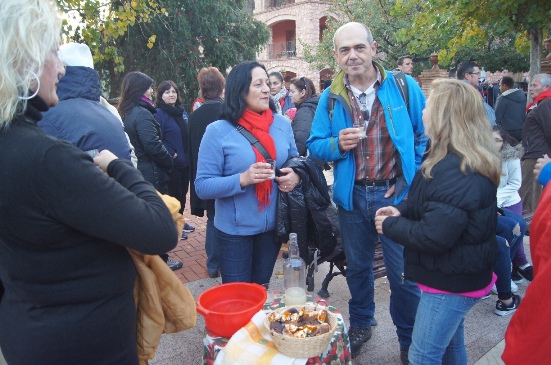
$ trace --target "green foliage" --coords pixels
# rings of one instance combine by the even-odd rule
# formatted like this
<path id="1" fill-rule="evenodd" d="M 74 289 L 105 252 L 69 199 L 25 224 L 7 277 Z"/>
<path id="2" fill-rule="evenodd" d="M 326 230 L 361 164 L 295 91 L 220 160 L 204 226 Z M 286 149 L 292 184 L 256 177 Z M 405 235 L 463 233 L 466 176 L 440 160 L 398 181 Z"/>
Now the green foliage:
<path id="1" fill-rule="evenodd" d="M 269 32 L 264 24 L 253 19 L 252 14 L 247 12 L 244 0 L 57 0 L 61 9 L 68 17 L 63 26 L 66 41 L 85 42 L 91 49 L 94 57 L 95 67 L 103 81 L 110 97 L 117 97 L 123 76 L 128 71 L 139 70 L 151 76 L 157 83 L 169 79 L 174 80 L 183 92 L 187 104 L 196 97 L 198 89 L 196 76 L 201 67 L 216 66 L 223 74 L 227 68 L 245 60 L 255 59 L 256 52 L 269 40 Z"/>
<path id="2" fill-rule="evenodd" d="M 341 25 L 349 21 L 359 21 L 369 26 L 378 45 L 377 57 L 387 69 L 396 68 L 396 59 L 405 54 L 411 55 L 414 60 L 414 76 L 432 66 L 428 60 L 431 53 L 438 53 L 440 65 L 444 67 L 453 67 L 459 61 L 472 59 L 485 66 L 488 71 L 500 70 L 505 68 L 513 72 L 528 70 L 530 44 L 526 31 L 535 27 L 547 29 L 551 15 L 551 2 L 547 0 L 476 0 L 342 0 L 335 0 L 331 11 L 343 15 L 339 21 L 328 21 L 328 28 L 324 33 L 322 42 L 316 47 L 306 47 L 306 59 L 319 69 L 324 67 L 337 68 L 333 57 L 332 38 L 335 30 Z"/>
<path id="3" fill-rule="evenodd" d="M 419 74 L 422 70 L 432 65 L 427 62 L 418 62 L 422 60 L 428 60 L 431 50 L 417 50 L 409 47 L 409 40 L 399 40 L 396 35 L 400 30 L 408 26 L 411 21 L 411 16 L 407 11 L 400 14 L 394 13 L 393 8 L 395 1 L 389 0 L 336 0 L 329 11 L 342 15 L 339 20 L 328 19 L 327 28 L 324 32 L 322 40 L 317 47 L 305 46 L 305 57 L 307 61 L 313 63 L 315 69 L 320 69 L 327 67 L 333 69 L 338 68 L 333 56 L 333 47 L 332 40 L 334 33 L 338 27 L 350 21 L 360 22 L 369 26 L 378 45 L 376 58 L 388 69 L 393 69 L 397 67 L 396 61 L 399 57 L 407 54 L 411 55 L 415 62 L 414 74 Z"/>
<path id="4" fill-rule="evenodd" d="M 530 62 L 528 52 L 517 52 L 513 44 L 510 40 L 495 40 L 491 41 L 489 40 L 482 50 L 463 47 L 455 54 L 450 66 L 456 66 L 459 62 L 467 60 L 475 60 L 481 67 L 484 66 L 486 71 L 494 72 L 506 69 L 512 72 L 523 72 L 527 71 L 529 63 Z"/>
<path id="5" fill-rule="evenodd" d="M 155 0 L 115 0 L 111 1 L 95 0 L 57 0 L 57 4 L 62 12 L 67 15 L 63 23 L 63 32 L 67 42 L 71 41 L 85 43 L 90 47 L 95 62 L 111 61 L 118 72 L 124 71 L 123 59 L 119 53 L 118 46 L 127 33 L 129 26 L 150 22 L 152 18 L 166 12 Z M 155 40 L 153 35 L 151 39 L 151 46 Z"/>
<path id="6" fill-rule="evenodd" d="M 507 68 L 513 70 L 528 69 L 527 54 L 527 34 L 530 29 L 546 29 L 549 25 L 549 19 L 551 15 L 551 3 L 547 0 L 463 0 L 459 1 L 445 0 L 397 0 L 391 13 L 398 16 L 413 14 L 411 21 L 407 26 L 397 32 L 397 40 L 408 43 L 408 49 L 420 51 L 431 50 L 439 53 L 441 63 L 445 66 L 468 53 L 480 63 L 492 64 L 491 69 Z M 498 62 L 504 63 L 500 68 Z M 507 46 L 510 50 L 506 51 Z"/>
<path id="7" fill-rule="evenodd" d="M 130 28 L 126 42 L 120 46 L 119 51 L 124 57 L 125 70 L 139 70 L 151 76 L 157 84 L 168 79 L 175 81 L 180 89 L 185 103 L 189 104 L 197 96 L 198 88 L 196 77 L 201 67 L 215 66 L 224 74 L 228 68 L 242 61 L 255 59 L 256 53 L 269 40 L 269 32 L 264 24 L 254 19 L 251 13 L 246 11 L 244 1 L 240 0 L 221 1 L 217 0 L 158 0 L 166 11 L 164 16 L 156 15 L 149 23 L 136 25 Z M 147 34 L 156 34 L 154 46 L 148 47 Z M 115 90 L 112 95 L 119 91 Z"/>

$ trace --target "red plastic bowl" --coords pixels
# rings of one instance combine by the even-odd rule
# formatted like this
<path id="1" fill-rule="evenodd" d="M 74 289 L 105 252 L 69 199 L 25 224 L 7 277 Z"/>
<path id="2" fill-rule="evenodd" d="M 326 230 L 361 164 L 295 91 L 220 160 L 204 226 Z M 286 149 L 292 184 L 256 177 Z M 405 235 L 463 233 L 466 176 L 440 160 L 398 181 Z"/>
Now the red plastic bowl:
<path id="1" fill-rule="evenodd" d="M 197 310 L 205 319 L 206 327 L 211 331 L 217 335 L 228 338 L 248 323 L 255 314 L 264 307 L 267 297 L 266 289 L 260 285 L 256 284 L 237 282 L 239 283 L 229 283 L 220 285 L 207 290 L 200 295 L 197 302 Z"/>

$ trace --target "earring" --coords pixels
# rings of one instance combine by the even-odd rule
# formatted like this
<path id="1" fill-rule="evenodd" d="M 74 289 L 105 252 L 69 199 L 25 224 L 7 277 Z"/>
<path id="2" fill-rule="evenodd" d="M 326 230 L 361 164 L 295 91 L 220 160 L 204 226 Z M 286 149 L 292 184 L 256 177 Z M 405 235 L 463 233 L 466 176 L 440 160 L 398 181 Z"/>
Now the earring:
<path id="1" fill-rule="evenodd" d="M 32 71 L 29 72 L 36 78 L 37 82 L 37 88 L 35 92 L 30 96 L 19 96 L 17 97 L 21 100 L 29 100 L 33 98 L 38 94 L 40 87 L 40 80 L 36 73 Z"/>

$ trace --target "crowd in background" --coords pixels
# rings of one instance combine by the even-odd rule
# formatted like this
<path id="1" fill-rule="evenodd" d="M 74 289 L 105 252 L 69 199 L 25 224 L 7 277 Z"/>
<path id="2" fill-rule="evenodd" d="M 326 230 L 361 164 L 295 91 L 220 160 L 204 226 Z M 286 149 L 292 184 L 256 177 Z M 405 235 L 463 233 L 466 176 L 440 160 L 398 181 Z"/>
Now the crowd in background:
<path id="1" fill-rule="evenodd" d="M 89 47 L 71 42 L 60 47 L 60 22 L 48 0 L 4 0 L 0 5 L 0 167 L 0 221 L 0 346 L 8 363 L 137 364 L 134 289 L 136 276 L 131 251 L 160 257 L 174 271 L 186 264 L 169 258 L 169 251 L 196 229 L 187 223 L 176 233 L 173 218 L 159 194 L 175 197 L 183 214 L 189 196 L 192 215 L 207 216 L 206 261 L 209 277 L 222 277 L 222 282 L 269 283 L 282 244 L 281 217 L 292 215 L 292 204 L 280 204 L 282 195 L 302 204 L 336 205 L 347 267 L 346 280 L 351 293 L 349 338 L 353 358 L 371 337 L 375 311 L 373 265 L 375 245 L 380 240 L 391 291 L 390 315 L 396 328 L 402 364 L 467 364 L 463 325 L 466 313 L 479 301 L 497 293 L 496 315 L 515 315 L 506 334 L 505 363 L 541 363 L 549 350 L 526 347 L 526 341 L 545 344 L 544 320 L 535 320 L 528 311 L 545 314 L 549 262 L 546 254 L 549 189 L 543 189 L 551 177 L 551 75 L 538 74 L 530 82 L 530 102 L 509 76 L 501 79 L 495 105 L 484 102 L 480 89 L 480 67 L 473 61 L 459 63 L 455 78 L 434 80 L 427 99 L 411 75 L 414 63 L 409 55 L 399 58 L 397 71 L 386 70 L 373 58 L 378 46 L 366 24 L 349 22 L 335 32 L 334 51 L 340 70 L 319 94 L 309 77 L 288 80 L 253 60 L 235 65 L 226 77 L 215 67 L 202 68 L 196 76 L 200 89 L 189 114 L 183 106 L 181 88 L 170 80 L 154 80 L 140 71 L 128 72 L 122 81 L 117 108 L 105 103 Z M 533 267 L 526 258 L 523 241 L 532 214 L 531 243 Z M 532 281 L 521 304 L 516 285 L 525 280 Z M 320 178 L 322 172 L 331 172 L 331 181 Z"/>

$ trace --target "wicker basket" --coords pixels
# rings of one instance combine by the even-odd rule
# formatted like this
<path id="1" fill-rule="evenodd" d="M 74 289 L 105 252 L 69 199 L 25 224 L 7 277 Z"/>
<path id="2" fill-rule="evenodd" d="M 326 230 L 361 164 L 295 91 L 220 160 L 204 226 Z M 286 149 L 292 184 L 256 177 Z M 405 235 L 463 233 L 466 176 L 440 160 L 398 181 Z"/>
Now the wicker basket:
<path id="1" fill-rule="evenodd" d="M 318 356 L 324 352 L 329 344 L 336 330 L 338 321 L 336 316 L 327 310 L 327 321 L 331 328 L 329 332 L 318 336 L 302 338 L 295 338 L 288 335 L 278 333 L 270 329 L 270 322 L 267 316 L 264 322 L 265 327 L 267 328 L 278 350 L 286 356 L 300 358 L 308 358 Z M 281 313 L 293 307 L 300 311 L 301 308 L 306 307 L 307 310 L 314 310 L 315 306 L 303 305 L 299 306 L 290 306 L 276 309 L 274 312 Z"/>

